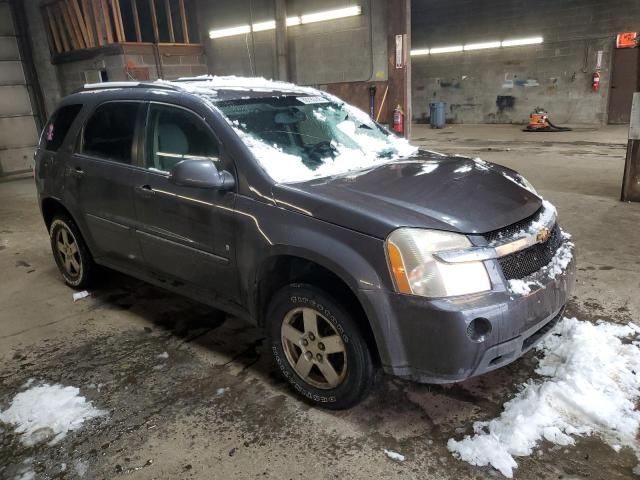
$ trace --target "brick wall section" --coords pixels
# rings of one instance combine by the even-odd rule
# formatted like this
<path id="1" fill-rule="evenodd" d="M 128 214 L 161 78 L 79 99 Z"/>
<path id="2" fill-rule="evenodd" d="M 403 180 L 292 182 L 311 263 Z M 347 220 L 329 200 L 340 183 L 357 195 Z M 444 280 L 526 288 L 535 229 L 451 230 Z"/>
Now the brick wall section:
<path id="1" fill-rule="evenodd" d="M 162 78 L 169 80 L 184 77 L 203 75 L 208 73 L 205 59 L 203 55 L 183 55 L 161 54 L 161 62 L 162 68 L 157 70 L 154 54 L 128 54 L 106 55 L 98 54 L 92 59 L 58 64 L 58 68 L 63 94 L 67 95 L 80 88 L 86 83 L 85 72 L 95 70 L 106 70 L 109 81 L 146 80 L 157 80 L 162 73 Z"/>
<path id="2" fill-rule="evenodd" d="M 555 123 L 606 123 L 611 57 L 616 32 L 640 30 L 640 0 L 538 0 L 534 2 L 523 0 L 500 1 L 496 0 L 414 0 L 412 16 L 412 48 L 426 48 L 542 35 L 545 39 L 542 45 L 435 55 L 412 58 L 414 119 L 427 119 L 429 102 L 437 100 L 448 102 L 447 116 L 449 121 L 463 123 L 522 123 L 527 121 L 530 111 L 538 105 L 546 108 Z M 603 53 L 600 93 L 591 92 L 591 77 L 596 68 L 597 53 L 600 49 Z M 514 108 L 498 109 L 497 96 L 513 96 Z"/>

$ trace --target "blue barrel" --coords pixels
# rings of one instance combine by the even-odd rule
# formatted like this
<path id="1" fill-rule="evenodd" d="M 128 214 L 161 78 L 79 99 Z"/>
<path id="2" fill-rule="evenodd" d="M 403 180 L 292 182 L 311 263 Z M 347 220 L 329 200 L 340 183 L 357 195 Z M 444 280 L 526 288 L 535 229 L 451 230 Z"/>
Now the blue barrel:
<path id="1" fill-rule="evenodd" d="M 444 128 L 446 121 L 446 102 L 434 102 L 430 104 L 430 122 L 431 128 L 436 128 L 440 129 Z"/>

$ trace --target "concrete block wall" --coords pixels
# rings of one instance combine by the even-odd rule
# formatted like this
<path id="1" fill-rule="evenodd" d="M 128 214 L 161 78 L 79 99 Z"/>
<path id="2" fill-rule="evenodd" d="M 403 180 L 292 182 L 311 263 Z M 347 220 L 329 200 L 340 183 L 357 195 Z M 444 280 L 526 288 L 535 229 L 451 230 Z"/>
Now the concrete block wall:
<path id="1" fill-rule="evenodd" d="M 533 3 L 522 0 L 501 1 L 485 0 L 414 0 L 412 10 L 412 48 L 416 49 L 527 37 L 542 35 L 545 41 L 540 45 L 412 57 L 412 91 L 414 120 L 426 121 L 430 101 L 447 101 L 447 121 L 458 123 L 524 123 L 535 106 L 545 106 L 555 124 L 574 123 L 599 124 L 606 123 L 611 61 L 615 36 L 619 31 L 640 31 L 640 2 L 636 0 L 539 0 Z M 599 94 L 591 92 L 591 81 L 599 51 L 602 51 L 601 85 Z M 512 97 L 513 105 L 509 107 L 510 100 L 497 97 Z"/>
<path id="2" fill-rule="evenodd" d="M 387 79 L 387 57 L 385 19 L 387 3 L 383 0 L 290 0 L 288 4 L 288 16 L 303 14 L 357 5 L 362 7 L 363 15 L 288 28 L 291 81 L 307 85 L 316 85 L 332 83 L 383 80 Z M 202 33 L 210 73 L 220 75 L 255 75 L 273 79 L 275 72 L 275 31 L 257 32 L 253 35 L 240 35 L 212 40 L 207 37 L 210 30 L 249 24 L 252 18 L 254 23 L 274 19 L 273 1 L 263 0 L 221 0 L 214 2 L 200 0 L 198 5 L 199 19 L 199 28 Z"/>
<path id="3" fill-rule="evenodd" d="M 92 59 L 73 61 L 62 63 L 57 66 L 63 95 L 67 95 L 80 88 L 86 83 L 85 72 L 105 70 L 109 81 L 146 80 L 154 80 L 161 78 L 168 80 L 184 77 L 208 74 L 208 69 L 203 55 L 186 55 L 165 53 L 160 55 L 161 63 L 161 68 L 157 68 L 155 56 L 151 53 L 145 54 L 130 54 L 124 53 L 112 55 L 106 55 L 97 53 Z"/>

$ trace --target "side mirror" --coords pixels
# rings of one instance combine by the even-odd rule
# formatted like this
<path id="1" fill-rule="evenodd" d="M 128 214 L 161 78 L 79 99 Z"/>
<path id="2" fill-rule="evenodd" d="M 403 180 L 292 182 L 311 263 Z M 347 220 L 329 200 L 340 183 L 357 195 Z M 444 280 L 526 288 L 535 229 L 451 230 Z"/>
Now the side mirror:
<path id="1" fill-rule="evenodd" d="M 235 181 L 231 173 L 225 170 L 219 172 L 212 160 L 182 160 L 171 171 L 169 177 L 169 181 L 176 185 L 190 187 L 226 190 L 230 189 L 235 185 Z"/>

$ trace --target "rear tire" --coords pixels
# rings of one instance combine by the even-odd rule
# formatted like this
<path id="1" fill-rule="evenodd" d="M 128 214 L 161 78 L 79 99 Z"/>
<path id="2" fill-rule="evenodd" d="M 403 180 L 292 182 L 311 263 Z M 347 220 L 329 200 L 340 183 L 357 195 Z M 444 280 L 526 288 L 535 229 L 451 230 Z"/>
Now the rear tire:
<path id="1" fill-rule="evenodd" d="M 51 223 L 49 231 L 53 255 L 57 266 L 66 284 L 72 288 L 81 290 L 87 288 L 90 284 L 93 278 L 93 274 L 95 267 L 92 257 L 74 221 L 66 215 L 55 215 Z"/>
<path id="2" fill-rule="evenodd" d="M 278 368 L 284 377 L 299 394 L 314 405 L 329 409 L 347 409 L 362 401 L 369 393 L 376 377 L 376 370 L 367 343 L 354 318 L 340 303 L 318 288 L 305 284 L 291 284 L 276 293 L 270 303 L 267 314 L 267 321 L 271 349 Z"/>

